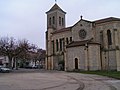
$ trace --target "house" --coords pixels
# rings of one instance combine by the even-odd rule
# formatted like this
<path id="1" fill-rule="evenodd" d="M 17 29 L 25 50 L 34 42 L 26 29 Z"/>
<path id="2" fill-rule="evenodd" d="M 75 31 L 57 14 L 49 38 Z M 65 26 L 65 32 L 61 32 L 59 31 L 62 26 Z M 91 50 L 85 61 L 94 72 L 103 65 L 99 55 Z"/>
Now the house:
<path id="1" fill-rule="evenodd" d="M 0 56 L 0 65 L 2 65 L 6 67 L 8 66 L 9 61 L 7 56 Z"/>

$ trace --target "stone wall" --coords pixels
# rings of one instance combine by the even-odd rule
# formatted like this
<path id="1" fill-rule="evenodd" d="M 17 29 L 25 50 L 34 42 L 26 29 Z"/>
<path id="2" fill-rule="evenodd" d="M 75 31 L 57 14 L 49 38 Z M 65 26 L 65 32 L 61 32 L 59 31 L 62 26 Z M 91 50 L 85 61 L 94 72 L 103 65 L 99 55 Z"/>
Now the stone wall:
<path id="1" fill-rule="evenodd" d="M 120 59 L 117 58 L 120 58 L 120 52 L 119 54 L 120 48 L 120 35 L 119 37 L 120 33 L 120 22 L 118 21 L 111 21 L 113 22 L 109 22 L 96 25 L 96 30 L 98 31 L 96 39 L 98 43 L 99 42 L 100 42 L 102 47 L 101 52 L 102 56 L 101 60 L 102 58 L 102 69 L 105 70 L 109 70 L 107 69 L 112 70 L 117 70 L 117 66 L 118 68 L 120 65 L 117 63 L 120 62 Z M 112 44 L 110 45 L 108 45 L 108 41 L 107 30 L 110 30 L 111 34 Z M 102 34 L 103 38 L 102 36 L 103 41 L 101 41 L 100 34 L 101 32 Z"/>
<path id="2" fill-rule="evenodd" d="M 97 45 L 92 44 L 94 45 L 89 45 L 87 49 L 85 46 L 74 47 L 68 48 L 67 49 L 67 70 L 70 71 L 74 70 L 75 68 L 75 58 L 77 58 L 79 62 L 78 63 L 78 69 L 81 70 L 101 70 L 101 66 L 100 53 L 100 47 L 101 46 Z"/>
<path id="3" fill-rule="evenodd" d="M 85 68 L 85 51 L 84 50 L 85 46 L 80 46 L 82 47 L 77 47 L 67 48 L 67 67 L 66 67 L 68 71 L 71 71 L 75 69 L 75 58 L 77 58 L 79 63 L 78 64 L 78 68 L 82 70 L 86 69 Z"/>
<path id="4" fill-rule="evenodd" d="M 90 58 L 88 58 L 89 64 L 88 62 L 89 66 L 89 70 L 101 70 L 101 66 L 100 53 L 100 45 L 98 45 L 92 44 L 88 46 L 88 55 L 86 55 Z"/>

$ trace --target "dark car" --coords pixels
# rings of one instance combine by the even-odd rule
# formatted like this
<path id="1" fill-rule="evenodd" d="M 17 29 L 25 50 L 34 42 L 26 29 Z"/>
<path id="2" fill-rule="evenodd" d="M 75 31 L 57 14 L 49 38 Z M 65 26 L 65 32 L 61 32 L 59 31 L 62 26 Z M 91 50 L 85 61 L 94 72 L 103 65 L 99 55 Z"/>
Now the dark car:
<path id="1" fill-rule="evenodd" d="M 7 73 L 11 71 L 11 69 L 1 66 L 0 67 L 0 72 L 5 73 Z"/>

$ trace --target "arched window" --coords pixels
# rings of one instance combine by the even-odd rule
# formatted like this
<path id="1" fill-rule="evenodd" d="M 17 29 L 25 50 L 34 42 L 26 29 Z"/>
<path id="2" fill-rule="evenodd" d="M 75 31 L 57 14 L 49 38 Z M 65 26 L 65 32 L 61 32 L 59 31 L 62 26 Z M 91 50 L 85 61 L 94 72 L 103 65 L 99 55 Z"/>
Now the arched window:
<path id="1" fill-rule="evenodd" d="M 66 38 L 66 42 L 68 45 L 69 41 L 68 38 Z"/>
<path id="2" fill-rule="evenodd" d="M 59 17 L 59 24 L 61 27 L 61 17 Z"/>
<path id="3" fill-rule="evenodd" d="M 55 24 L 55 17 L 53 15 L 53 24 Z"/>
<path id="4" fill-rule="evenodd" d="M 63 48 L 62 45 L 62 39 L 60 39 L 60 50 L 61 52 Z"/>
<path id="5" fill-rule="evenodd" d="M 62 18 L 62 26 L 64 26 L 64 18 Z"/>
<path id="6" fill-rule="evenodd" d="M 108 41 L 108 45 L 112 45 L 112 41 L 111 32 L 110 30 L 107 30 L 107 35 Z"/>
<path id="7" fill-rule="evenodd" d="M 75 69 L 78 69 L 78 60 L 79 59 L 75 58 Z"/>
<path id="8" fill-rule="evenodd" d="M 70 42 L 72 42 L 72 37 L 70 37 Z"/>
<path id="9" fill-rule="evenodd" d="M 59 43 L 57 38 L 56 40 L 56 51 L 60 50 L 59 49 Z"/>
<path id="10" fill-rule="evenodd" d="M 49 25 L 51 25 L 51 16 L 49 19 Z"/>

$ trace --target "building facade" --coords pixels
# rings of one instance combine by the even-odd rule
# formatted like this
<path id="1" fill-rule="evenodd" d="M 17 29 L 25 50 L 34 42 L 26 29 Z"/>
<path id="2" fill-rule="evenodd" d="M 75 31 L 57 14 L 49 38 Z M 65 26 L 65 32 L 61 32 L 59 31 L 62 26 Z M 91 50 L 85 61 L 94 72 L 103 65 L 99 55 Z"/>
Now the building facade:
<path id="1" fill-rule="evenodd" d="M 79 21 L 72 26 L 70 27 L 66 27 L 65 16 L 66 12 L 64 12 L 56 3 L 47 13 L 46 11 L 47 17 L 47 22 L 46 41 L 46 69 L 53 70 L 57 70 L 61 68 L 67 71 L 71 71 L 76 69 L 83 70 L 115 70 L 120 71 L 120 18 L 111 17 L 94 21 L 83 20 L 82 15 Z"/>
<path id="2" fill-rule="evenodd" d="M 7 67 L 9 62 L 9 60 L 7 56 L 0 56 L 0 65 L 5 66 L 3 67 Z"/>

